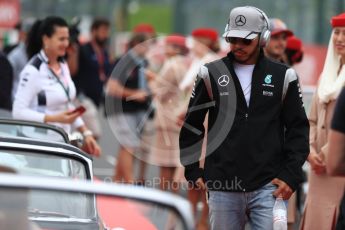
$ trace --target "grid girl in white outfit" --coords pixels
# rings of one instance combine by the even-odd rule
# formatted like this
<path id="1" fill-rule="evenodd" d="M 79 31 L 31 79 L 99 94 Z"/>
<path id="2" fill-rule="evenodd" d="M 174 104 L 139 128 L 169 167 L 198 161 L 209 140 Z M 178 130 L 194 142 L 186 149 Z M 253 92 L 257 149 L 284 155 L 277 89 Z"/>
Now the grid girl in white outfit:
<path id="1" fill-rule="evenodd" d="M 73 82 L 71 78 L 68 66 L 62 58 L 65 54 L 69 41 L 69 37 L 68 26 L 64 19 L 57 17 L 48 17 L 37 26 L 35 34 L 31 39 L 38 39 L 39 43 L 37 46 L 31 44 L 29 39 L 29 44 L 31 51 L 35 50 L 36 52 L 20 74 L 20 79 L 18 88 L 13 105 L 13 117 L 16 119 L 30 120 L 32 121 L 49 123 L 61 127 L 69 134 L 74 128 L 83 133 L 84 137 L 85 150 L 89 153 L 94 155 L 99 156 L 100 152 L 100 148 L 94 139 L 91 131 L 89 131 L 80 117 L 80 112 L 71 112 L 74 108 L 72 103 L 76 95 L 76 90 Z"/>

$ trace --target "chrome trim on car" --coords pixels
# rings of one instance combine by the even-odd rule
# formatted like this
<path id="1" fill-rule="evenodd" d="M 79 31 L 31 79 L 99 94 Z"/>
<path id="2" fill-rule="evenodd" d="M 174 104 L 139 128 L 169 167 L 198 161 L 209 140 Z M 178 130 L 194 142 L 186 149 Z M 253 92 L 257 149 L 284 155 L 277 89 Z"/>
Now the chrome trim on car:
<path id="1" fill-rule="evenodd" d="M 29 217 L 30 220 L 38 221 L 55 222 L 59 221 L 68 223 L 69 222 L 87 223 L 91 223 L 95 222 L 95 220 L 82 218 L 76 218 L 74 217 L 68 218 L 46 217 Z"/>
<path id="2" fill-rule="evenodd" d="M 29 126 L 46 129 L 48 130 L 52 130 L 60 134 L 63 138 L 65 142 L 66 143 L 70 143 L 68 135 L 62 128 L 52 125 L 44 123 L 42 123 L 31 121 L 24 120 L 8 119 L 0 118 L 0 124 L 10 125 L 23 126 Z"/>
<path id="3" fill-rule="evenodd" d="M 87 172 L 91 180 L 93 177 L 93 170 L 92 160 L 89 158 L 77 152 L 71 151 L 73 150 L 64 149 L 64 144 L 62 144 L 54 143 L 55 147 L 40 145 L 35 145 L 33 140 L 33 142 L 29 144 L 23 143 L 9 142 L 3 141 L 2 142 L 0 138 L 0 148 L 7 148 L 16 150 L 20 149 L 31 150 L 41 152 L 49 152 L 54 154 L 57 155 L 61 154 L 61 156 L 65 155 L 66 156 L 72 157 L 80 160 L 87 164 Z"/>
<path id="4" fill-rule="evenodd" d="M 174 209 L 181 218 L 185 229 L 190 230 L 194 229 L 194 222 L 190 204 L 187 200 L 176 195 L 150 188 L 146 188 L 138 186 L 121 184 L 108 184 L 99 182 L 95 183 L 91 181 L 78 181 L 62 179 L 34 177 L 6 174 L 0 174 L 0 187 L 13 188 L 34 189 L 52 191 L 79 192 L 90 194 L 106 195 L 119 197 L 163 205 Z"/>

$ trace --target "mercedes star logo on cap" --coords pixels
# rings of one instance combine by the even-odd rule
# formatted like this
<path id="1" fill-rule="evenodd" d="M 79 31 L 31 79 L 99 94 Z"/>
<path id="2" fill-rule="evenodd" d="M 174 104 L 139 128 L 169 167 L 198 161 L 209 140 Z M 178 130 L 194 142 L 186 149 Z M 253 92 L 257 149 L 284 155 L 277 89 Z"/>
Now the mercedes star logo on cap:
<path id="1" fill-rule="evenodd" d="M 238 15 L 235 19 L 235 23 L 237 26 L 241 26 L 245 25 L 246 21 L 246 18 L 242 15 Z"/>
<path id="2" fill-rule="evenodd" d="M 228 85 L 230 80 L 228 76 L 226 75 L 221 75 L 223 76 L 219 77 L 218 82 L 219 85 L 224 87 Z"/>

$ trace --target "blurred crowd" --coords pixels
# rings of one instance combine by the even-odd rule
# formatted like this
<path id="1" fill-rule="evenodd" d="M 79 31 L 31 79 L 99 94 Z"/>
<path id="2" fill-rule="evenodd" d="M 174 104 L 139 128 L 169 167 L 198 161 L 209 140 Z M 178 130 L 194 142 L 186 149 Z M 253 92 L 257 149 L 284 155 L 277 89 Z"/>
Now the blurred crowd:
<path id="1" fill-rule="evenodd" d="M 194 94 L 193 88 L 200 66 L 218 59 L 231 50 L 221 48 L 221 39 L 218 31 L 212 28 L 196 28 L 188 34 L 171 34 L 160 36 L 153 26 L 145 23 L 139 24 L 131 31 L 126 46 L 126 52 L 119 56 L 110 49 L 111 28 L 112 24 L 106 18 L 95 18 L 90 27 L 90 40 L 80 42 L 78 28 L 74 25 L 69 25 L 63 18 L 52 16 L 43 19 L 31 20 L 24 20 L 16 26 L 18 33 L 18 43 L 3 48 L 0 54 L 0 109 L 11 111 L 13 118 L 49 123 L 61 126 L 69 135 L 78 130 L 84 137 L 83 149 L 90 154 L 99 157 L 103 153 L 98 143 L 102 135 L 100 116 L 106 116 L 120 146 L 118 152 L 113 154 L 117 156 L 117 163 L 114 169 L 113 181 L 121 183 L 144 184 L 147 164 L 159 165 L 160 189 L 176 193 L 180 193 L 178 184 L 186 182 L 179 156 L 179 133 L 188 107 L 189 99 Z M 325 91 L 323 99 L 319 94 L 315 94 L 309 118 L 311 126 L 311 152 L 308 158 L 311 168 L 309 174 L 309 188 L 303 211 L 302 186 L 298 189 L 289 201 L 288 210 L 288 222 L 291 229 L 301 220 L 301 229 L 333 229 L 339 210 L 345 183 L 344 179 L 327 176 L 324 155 L 331 116 L 335 105 L 336 97 L 327 93 L 329 89 L 325 85 L 334 84 L 323 80 L 323 74 L 319 86 Z M 263 52 L 267 57 L 292 67 L 303 60 L 303 43 L 279 18 L 269 18 L 271 37 Z M 187 196 L 192 205 L 196 220 L 197 229 L 209 229 L 208 216 L 208 208 L 205 192 L 198 188 L 190 187 Z M 140 161 L 139 179 L 134 176 L 134 161 L 137 157 Z M 325 68 L 331 69 L 336 74 L 342 72 L 339 66 L 328 66 L 327 58 Z M 202 202 L 202 210 L 199 214 L 197 206 Z M 206 141 L 204 141 L 203 154 L 206 150 Z M 201 158 L 200 167 L 205 163 Z M 341 30 L 342 40 L 345 36 Z M 205 128 L 208 125 L 205 118 Z"/>

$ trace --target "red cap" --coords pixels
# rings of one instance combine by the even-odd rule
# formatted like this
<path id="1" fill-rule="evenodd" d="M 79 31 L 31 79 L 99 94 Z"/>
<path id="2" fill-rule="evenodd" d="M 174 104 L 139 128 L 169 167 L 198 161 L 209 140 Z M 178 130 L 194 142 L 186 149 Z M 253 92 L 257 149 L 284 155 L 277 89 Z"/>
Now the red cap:
<path id="1" fill-rule="evenodd" d="M 292 36 L 287 38 L 287 44 L 286 48 L 288 49 L 295 50 L 302 50 L 302 40 L 294 36 Z"/>
<path id="2" fill-rule="evenodd" d="M 276 18 L 271 18 L 273 19 L 269 19 L 269 20 L 271 35 L 272 36 L 282 33 L 285 33 L 287 37 L 293 36 L 293 32 L 287 28 L 286 24 L 281 20 Z"/>
<path id="3" fill-rule="evenodd" d="M 215 29 L 209 28 L 200 28 L 193 30 L 192 33 L 191 33 L 193 37 L 205 38 L 209 39 L 214 42 L 218 40 L 218 33 Z"/>
<path id="4" fill-rule="evenodd" d="M 153 26 L 151 24 L 147 24 L 144 23 L 136 25 L 133 29 L 133 32 L 138 33 L 148 33 L 155 34 L 155 30 Z"/>
<path id="5" fill-rule="evenodd" d="M 170 44 L 179 46 L 184 47 L 186 47 L 186 38 L 184 36 L 176 34 L 172 34 L 172 35 L 167 36 L 165 39 L 166 44 Z"/>
<path id="6" fill-rule="evenodd" d="M 333 28 L 336 27 L 345 27 L 345 13 L 341 13 L 343 14 L 340 14 L 331 18 L 331 24 Z"/>

